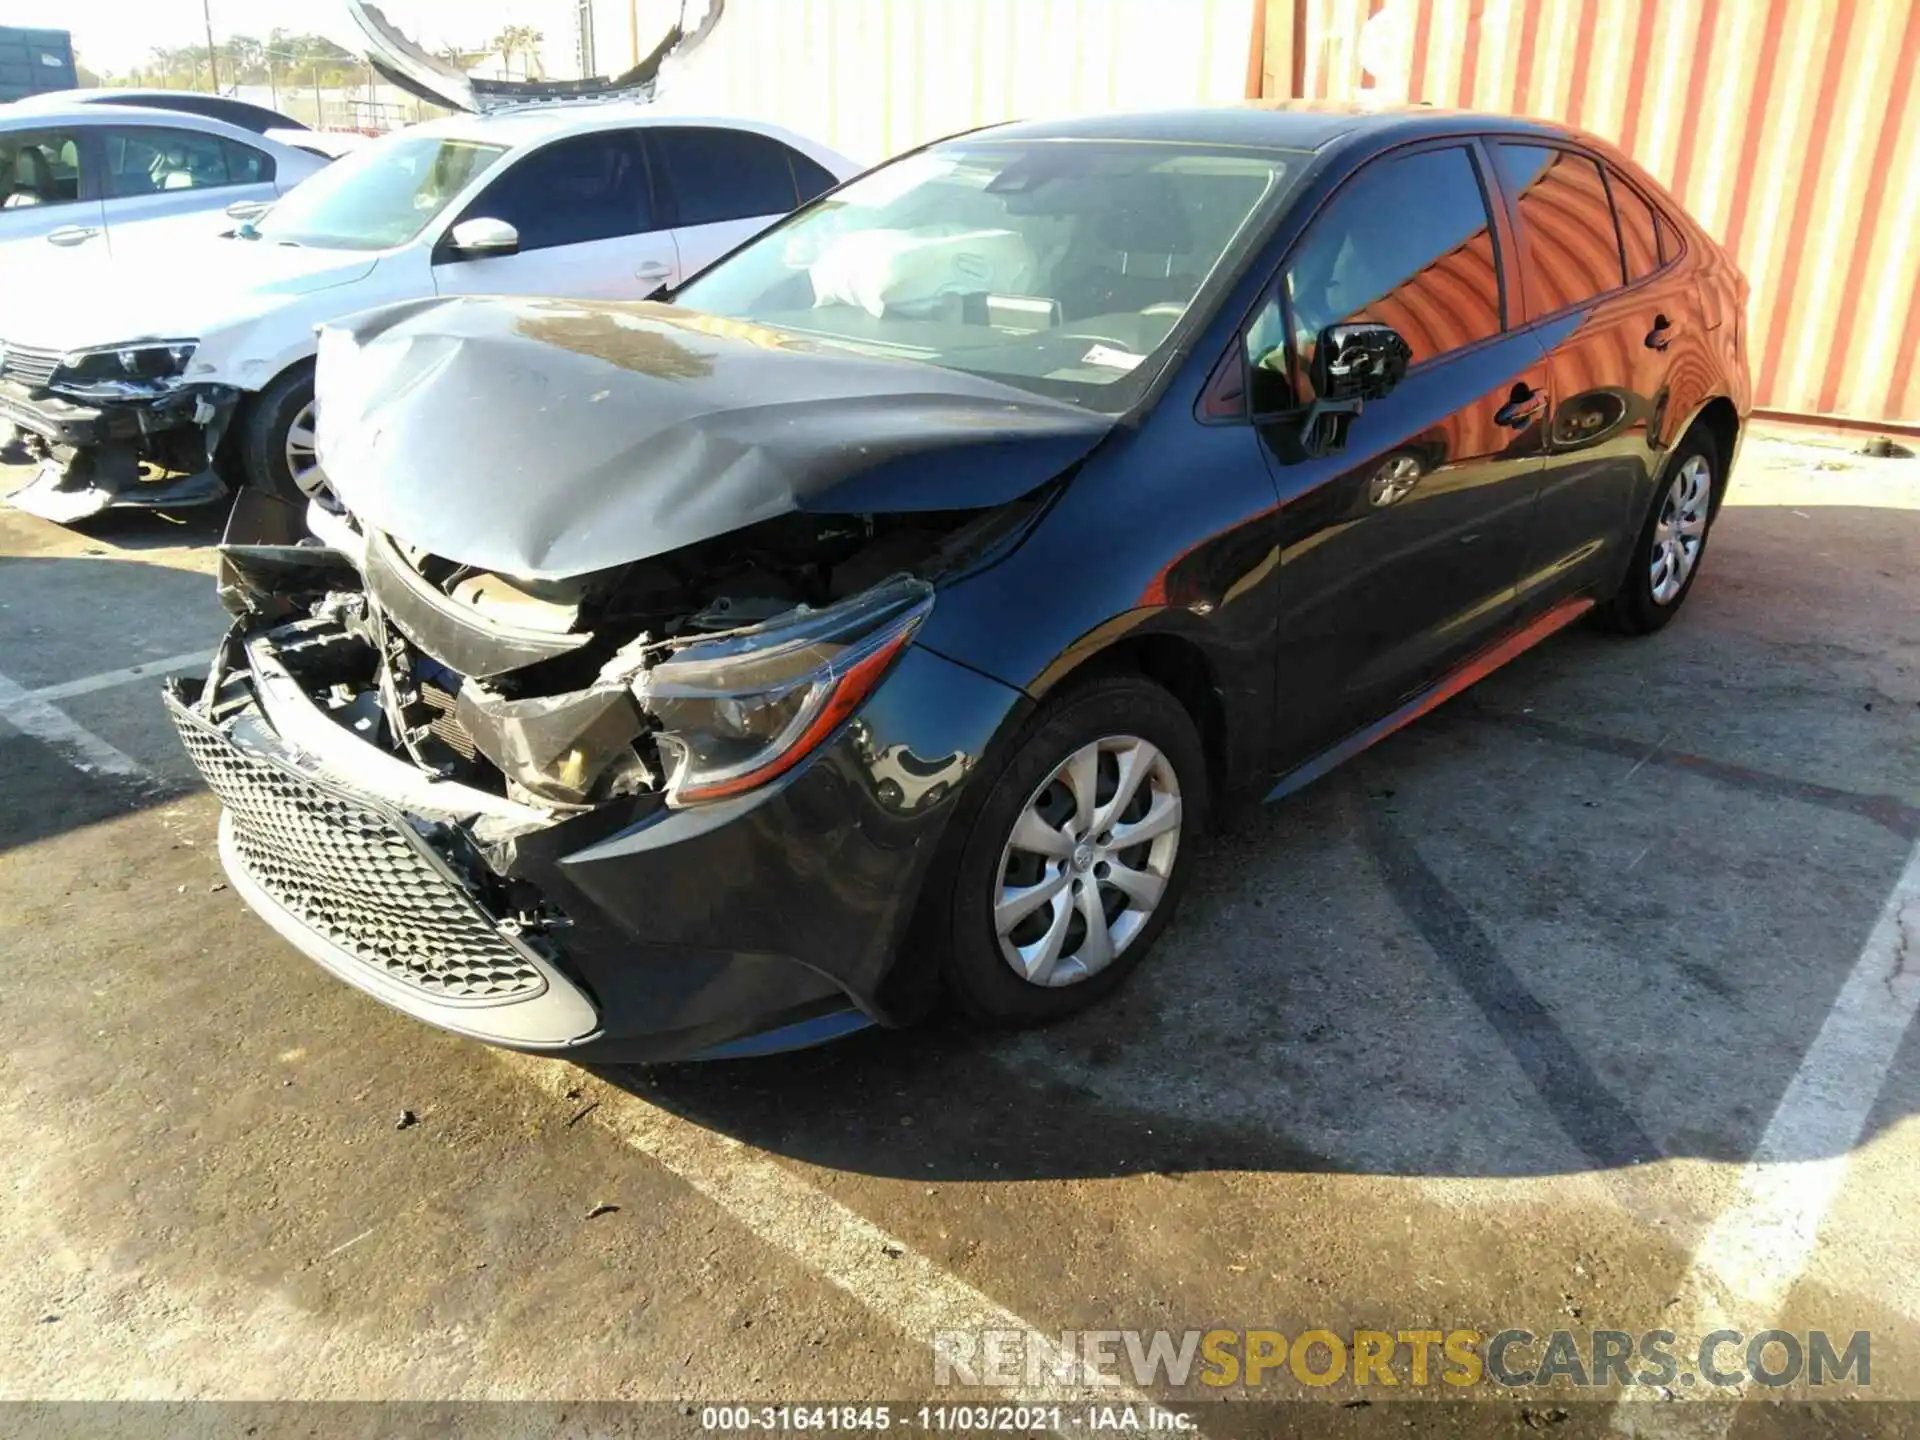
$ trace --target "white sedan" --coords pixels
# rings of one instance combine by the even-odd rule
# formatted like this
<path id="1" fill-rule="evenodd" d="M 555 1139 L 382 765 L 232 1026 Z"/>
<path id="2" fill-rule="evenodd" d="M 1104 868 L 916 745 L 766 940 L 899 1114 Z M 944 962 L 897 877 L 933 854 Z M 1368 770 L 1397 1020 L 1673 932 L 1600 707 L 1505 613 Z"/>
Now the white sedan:
<path id="1" fill-rule="evenodd" d="M 324 158 L 223 121 L 196 115 L 100 104 L 61 106 L 19 104 L 0 110 L 0 260 L 11 272 L 59 261 L 64 274 L 71 264 L 121 260 L 172 242 L 192 216 L 194 233 L 208 237 L 233 223 L 223 212 L 234 205 L 264 207 L 328 164 Z"/>
<path id="2" fill-rule="evenodd" d="M 13 297 L 0 321 L 0 424 L 11 423 L 42 462 L 42 475 L 12 503 L 57 521 L 76 519 L 116 504 L 174 506 L 217 498 L 226 491 L 215 469 L 292 500 L 318 484 L 312 425 L 315 326 L 364 309 L 448 293 L 520 293 L 575 298 L 641 298 L 680 281 L 861 168 L 844 156 L 769 124 L 664 114 L 650 107 L 582 102 L 452 117 L 389 135 L 333 163 L 230 238 L 186 244 L 155 265 L 116 266 L 86 289 L 44 286 Z"/>

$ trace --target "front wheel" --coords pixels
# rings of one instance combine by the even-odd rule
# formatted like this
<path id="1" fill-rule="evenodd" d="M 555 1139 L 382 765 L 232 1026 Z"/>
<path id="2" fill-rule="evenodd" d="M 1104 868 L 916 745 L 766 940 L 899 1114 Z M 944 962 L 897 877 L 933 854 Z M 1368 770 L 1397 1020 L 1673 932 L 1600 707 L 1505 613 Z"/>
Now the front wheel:
<path id="1" fill-rule="evenodd" d="M 1638 538 L 1626 576 L 1618 592 L 1599 607 L 1597 614 L 1605 626 L 1625 635 L 1645 635 L 1664 627 L 1680 609 L 1700 570 L 1723 476 L 1715 442 L 1704 430 L 1696 429 L 1680 443 L 1665 473 L 1662 490 Z"/>
<path id="2" fill-rule="evenodd" d="M 247 483 L 281 499 L 302 505 L 325 487 L 317 457 L 314 433 L 314 367 L 308 363 L 290 368 L 254 397 L 247 410 L 241 435 L 241 458 Z"/>
<path id="3" fill-rule="evenodd" d="M 1191 719 L 1169 693 L 1142 677 L 1114 676 L 1092 682 L 1048 703 L 994 777 L 959 857 L 949 903 L 948 988 L 964 1012 L 981 1021 L 1010 1026 L 1039 1025 L 1083 1010 L 1116 988 L 1148 952 L 1167 923 L 1192 863 L 1192 839 L 1205 819 L 1207 777 L 1202 747 Z"/>

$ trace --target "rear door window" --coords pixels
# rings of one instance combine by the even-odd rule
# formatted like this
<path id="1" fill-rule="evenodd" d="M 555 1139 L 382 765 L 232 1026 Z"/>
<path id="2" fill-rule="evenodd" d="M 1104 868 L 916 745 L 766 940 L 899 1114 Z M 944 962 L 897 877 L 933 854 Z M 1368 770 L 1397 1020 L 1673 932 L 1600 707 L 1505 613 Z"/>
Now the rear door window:
<path id="1" fill-rule="evenodd" d="M 1531 313 L 1536 317 L 1568 308 L 1623 286 L 1625 272 L 1611 205 L 1599 164 L 1587 156 L 1547 146 L 1502 142 L 1494 145 L 1502 185 L 1515 200 L 1519 215 Z"/>
<path id="2" fill-rule="evenodd" d="M 162 127 L 108 129 L 101 134 L 105 163 L 105 187 L 108 198 L 122 198 L 255 182 L 263 155 L 250 162 L 246 157 L 259 154 L 214 135 Z"/>
<path id="3" fill-rule="evenodd" d="M 1658 269 L 1661 263 L 1655 214 L 1647 200 L 1611 168 L 1607 177 L 1618 221 L 1628 281 L 1638 280 Z"/>
<path id="4" fill-rule="evenodd" d="M 801 199 L 792 162 L 793 152 L 774 138 L 756 133 L 716 128 L 670 127 L 649 130 L 649 139 L 670 180 L 677 204 L 676 224 L 690 226 L 781 214 L 793 210 Z"/>
<path id="5" fill-rule="evenodd" d="M 1293 315 L 1295 349 L 1305 363 L 1324 327 L 1341 322 L 1372 321 L 1391 325 L 1409 345 L 1415 365 L 1501 333 L 1504 323 L 1499 264 L 1488 204 L 1473 157 L 1465 146 L 1448 146 L 1372 162 L 1340 190 L 1316 218 L 1285 267 L 1283 282 Z M 1282 364 L 1273 327 L 1256 324 L 1249 333 L 1257 409 L 1286 401 L 1286 397 L 1259 394 Z"/>
<path id="6" fill-rule="evenodd" d="M 0 207 L 11 210 L 56 205 L 78 201 L 80 194 L 80 150 L 77 136 L 71 132 L 16 131 L 0 135 L 0 185 L 5 187 L 0 199 Z"/>
<path id="7" fill-rule="evenodd" d="M 584 243 L 646 232 L 657 229 L 644 156 L 632 131 L 604 131 L 556 141 L 522 158 L 503 173 L 469 206 L 462 218 L 486 217 L 506 221 L 519 233 L 521 251 Z"/>

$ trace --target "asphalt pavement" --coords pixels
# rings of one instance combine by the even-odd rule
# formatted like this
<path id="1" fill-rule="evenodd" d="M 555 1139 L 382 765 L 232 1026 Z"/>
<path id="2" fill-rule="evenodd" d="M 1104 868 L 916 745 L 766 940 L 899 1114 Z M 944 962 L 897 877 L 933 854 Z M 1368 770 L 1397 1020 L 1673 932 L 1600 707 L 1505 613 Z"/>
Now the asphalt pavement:
<path id="1" fill-rule="evenodd" d="M 213 852 L 215 814 L 159 708 L 156 672 L 198 664 L 224 626 L 210 583 L 218 517 L 108 516 L 82 532 L 0 510 L 0 1137 L 10 1154 L 0 1214 L 0 1399 L 662 1401 L 652 1420 L 696 1432 L 718 1402 L 1086 1400 L 1042 1375 L 1005 1387 L 936 1384 L 935 1337 L 1003 1332 L 1057 1351 L 1096 1331 L 1308 1332 L 1528 1331 L 1513 1368 L 1538 1367 L 1551 1332 L 1646 1331 L 1871 1335 L 1871 1368 L 1824 1389 L 1672 1383 L 1630 1389 L 1413 1383 L 1403 1344 L 1397 1382 L 1309 1384 L 1283 1362 L 1257 1387 L 1127 1383 L 1109 1393 L 1190 1413 L 1209 1436 L 1358 1424 L 1392 1402 L 1406 1422 L 1772 1434 L 1779 1396 L 1920 1401 L 1920 1030 L 1920 601 L 1920 464 L 1759 435 L 1750 441 L 1687 610 L 1660 636 L 1629 642 L 1577 625 L 1301 794 L 1208 839 L 1182 915 L 1118 999 L 1076 1022 L 1016 1037 L 940 1025 L 757 1062 L 594 1072 L 487 1051 L 391 1013 L 300 959 L 234 898 Z M 1836 1433 L 1905 1433 L 1920 1410 L 1901 1404 L 1818 1412 Z M 566 1422 L 552 1409 L 498 1422 L 520 1434 Z M 1219 1404 L 1220 1397 L 1300 1400 L 1286 1413 Z M 1748 1396 L 1742 1408 L 1687 1405 L 1702 1394 Z"/>

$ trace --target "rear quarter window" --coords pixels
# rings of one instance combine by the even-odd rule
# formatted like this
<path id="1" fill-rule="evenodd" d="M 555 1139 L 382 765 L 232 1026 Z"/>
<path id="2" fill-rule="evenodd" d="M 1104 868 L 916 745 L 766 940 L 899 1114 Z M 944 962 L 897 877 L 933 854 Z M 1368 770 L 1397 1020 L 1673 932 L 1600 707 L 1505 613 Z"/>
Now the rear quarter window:
<path id="1" fill-rule="evenodd" d="M 1662 265 L 1656 216 L 1649 202 L 1615 171 L 1609 169 L 1607 176 L 1619 227 L 1628 281 L 1638 280 L 1658 269 Z"/>

